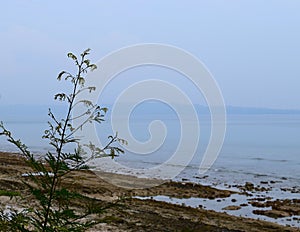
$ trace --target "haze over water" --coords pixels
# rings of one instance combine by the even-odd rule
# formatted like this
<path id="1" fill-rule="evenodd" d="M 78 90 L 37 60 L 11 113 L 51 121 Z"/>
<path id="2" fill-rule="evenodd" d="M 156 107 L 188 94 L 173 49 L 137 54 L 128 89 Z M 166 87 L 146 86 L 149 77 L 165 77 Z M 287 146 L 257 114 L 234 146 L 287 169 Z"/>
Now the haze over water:
<path id="1" fill-rule="evenodd" d="M 291 187 L 296 185 L 300 186 L 300 145 L 299 141 L 300 135 L 300 114 L 283 113 L 279 114 L 270 114 L 256 113 L 246 114 L 245 112 L 241 114 L 228 114 L 227 121 L 227 128 L 225 140 L 221 151 L 216 161 L 207 173 L 210 177 L 212 182 L 222 183 L 222 181 L 229 183 L 238 183 L 242 184 L 246 180 L 259 182 L 264 179 L 276 179 L 287 178 L 286 184 Z M 172 110 L 159 104 L 155 105 L 146 103 L 136 108 L 131 117 L 129 127 L 134 138 L 142 142 L 147 141 L 150 137 L 148 129 L 149 124 L 154 120 L 161 120 L 165 125 L 167 129 L 167 135 L 163 145 L 154 152 L 146 155 L 136 154 L 126 151 L 125 154 L 117 158 L 116 161 L 126 166 L 134 168 L 148 168 L 159 164 L 167 160 L 173 153 L 176 149 L 180 138 L 180 123 L 176 115 Z M 16 113 L 12 109 L 1 112 L 4 117 L 3 120 L 8 128 L 12 131 L 14 135 L 28 145 L 30 149 L 36 153 L 44 153 L 49 147 L 46 140 L 41 139 L 43 132 L 47 127 L 47 118 L 41 114 L 46 111 L 46 107 L 36 107 L 32 109 L 33 114 L 18 118 Z M 202 112 L 198 112 L 200 128 L 200 138 L 197 151 L 189 165 L 177 178 L 187 178 L 195 181 L 195 176 L 199 176 L 198 171 L 200 163 L 209 140 L 211 126 L 209 115 L 203 107 Z M 107 121 L 96 127 L 98 132 L 99 139 L 104 143 L 109 134 L 113 134 L 110 123 L 110 118 L 108 113 Z M 1 137 L 0 142 L 1 150 L 14 151 L 18 151 Z M 157 108 L 162 113 L 159 114 L 152 108 Z M 114 172 L 122 172 L 122 170 L 110 170 Z M 190 152 L 187 146 L 186 155 Z M 192 124 L 195 122 L 188 122 Z"/>

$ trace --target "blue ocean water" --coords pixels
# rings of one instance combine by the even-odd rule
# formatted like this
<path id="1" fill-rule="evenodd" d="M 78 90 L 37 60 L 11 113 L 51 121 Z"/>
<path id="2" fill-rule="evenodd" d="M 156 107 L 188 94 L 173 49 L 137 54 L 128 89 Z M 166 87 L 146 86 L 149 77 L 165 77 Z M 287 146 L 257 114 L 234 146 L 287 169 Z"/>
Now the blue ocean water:
<path id="1" fill-rule="evenodd" d="M 289 180 L 288 186 L 300 186 L 300 114 L 229 114 L 227 118 L 227 128 L 224 143 L 220 153 L 216 161 L 207 173 L 211 182 L 221 183 L 225 181 L 229 183 L 239 183 L 248 180 L 252 181 L 265 179 L 280 179 L 284 178 Z M 138 140 L 144 142 L 150 138 L 148 127 L 151 121 L 159 119 L 164 122 L 167 130 L 167 135 L 163 145 L 154 152 L 146 155 L 137 154 L 127 151 L 125 145 L 125 154 L 115 160 L 126 166 L 134 168 L 148 168 L 159 164 L 165 161 L 173 154 L 180 140 L 180 122 L 176 116 L 151 114 L 140 116 L 137 111 L 137 116 L 133 116 L 130 120 L 129 127 L 133 136 Z M 46 121 L 40 120 L 17 120 L 17 117 L 10 121 L 8 117 L 4 122 L 7 128 L 12 131 L 15 137 L 21 139 L 35 153 L 44 153 L 49 149 L 48 142 L 42 139 L 43 131 L 48 128 Z M 209 140 L 211 127 L 209 115 L 199 115 L 200 133 L 200 137 L 198 148 L 192 160 L 187 167 L 178 177 L 179 179 L 183 178 L 195 180 L 195 177 L 199 177 L 198 170 L 203 154 L 207 146 Z M 110 121 L 109 120 L 97 127 L 100 140 L 105 140 L 109 134 L 113 133 L 111 129 Z M 0 150 L 5 151 L 17 151 L 15 147 L 7 142 L 3 137 L 0 137 Z M 189 147 L 186 147 L 186 154 L 190 152 Z M 196 123 L 191 121 L 191 124 Z"/>

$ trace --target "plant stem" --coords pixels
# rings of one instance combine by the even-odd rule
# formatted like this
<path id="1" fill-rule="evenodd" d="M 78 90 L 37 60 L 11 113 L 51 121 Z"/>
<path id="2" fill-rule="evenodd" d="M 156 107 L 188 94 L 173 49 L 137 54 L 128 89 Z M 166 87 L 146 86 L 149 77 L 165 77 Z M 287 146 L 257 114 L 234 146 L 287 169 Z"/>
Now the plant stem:
<path id="1" fill-rule="evenodd" d="M 73 91 L 69 105 L 68 111 L 61 136 L 59 148 L 57 150 L 57 158 L 56 163 L 55 170 L 53 170 L 53 174 L 54 174 L 53 178 L 49 195 L 49 200 L 48 202 L 44 220 L 43 227 L 42 231 L 45 232 L 47 227 L 51 206 L 52 206 L 53 196 L 57 186 L 58 180 L 58 172 L 60 164 L 61 155 L 63 146 L 64 146 L 65 141 L 64 143 L 66 132 L 67 126 L 69 122 L 73 105 L 76 95 L 76 93 L 80 76 L 82 72 L 82 68 L 84 57 L 82 57 L 81 62 L 78 66 L 78 73 L 75 80 L 74 85 Z"/>

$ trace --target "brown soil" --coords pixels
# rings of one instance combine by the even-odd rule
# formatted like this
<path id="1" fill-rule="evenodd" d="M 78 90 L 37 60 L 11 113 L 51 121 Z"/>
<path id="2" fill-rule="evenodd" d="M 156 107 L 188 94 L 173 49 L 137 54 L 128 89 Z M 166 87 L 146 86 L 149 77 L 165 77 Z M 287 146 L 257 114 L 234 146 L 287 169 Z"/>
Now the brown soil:
<path id="1" fill-rule="evenodd" d="M 220 190 L 208 186 L 204 186 L 197 184 L 189 183 L 169 182 L 163 183 L 159 180 L 140 179 L 135 177 L 108 173 L 95 173 L 91 171 L 81 171 L 73 173 L 65 179 L 64 184 L 82 193 L 88 197 L 95 199 L 95 202 L 110 202 L 115 200 L 122 196 L 126 196 L 125 200 L 120 204 L 108 209 L 105 213 L 101 215 L 103 222 L 90 231 L 218 231 L 222 232 L 247 231 L 300 231 L 298 228 L 286 227 L 278 225 L 274 223 L 232 216 L 225 213 L 219 213 L 209 210 L 198 208 L 193 208 L 182 206 L 151 200 L 140 200 L 129 196 L 147 196 L 164 195 L 179 198 L 199 197 L 211 199 L 218 198 L 225 198 L 231 195 L 233 192 L 226 190 Z M 25 178 L 20 175 L 30 171 L 18 154 L 4 153 L 0 153 L 0 190 L 10 190 L 22 192 L 27 191 L 21 180 Z M 272 204 L 272 209 L 279 211 L 293 212 L 293 215 L 299 215 L 299 201 L 294 201 L 287 202 L 269 201 L 264 202 L 258 201 L 254 201 L 263 204 Z M 0 208 L 8 204 L 17 206 L 16 200 L 11 200 L 7 197 L 2 196 L 0 199 Z M 154 183 L 162 185 L 150 188 L 137 189 L 141 183 L 144 185 L 148 183 L 151 187 Z M 111 182 L 118 183 L 118 186 L 123 183 L 127 186 L 132 185 L 133 189 L 127 189 L 111 184 Z M 108 178 L 110 179 L 110 183 L 103 180 Z M 246 188 L 254 187 L 247 184 Z"/>

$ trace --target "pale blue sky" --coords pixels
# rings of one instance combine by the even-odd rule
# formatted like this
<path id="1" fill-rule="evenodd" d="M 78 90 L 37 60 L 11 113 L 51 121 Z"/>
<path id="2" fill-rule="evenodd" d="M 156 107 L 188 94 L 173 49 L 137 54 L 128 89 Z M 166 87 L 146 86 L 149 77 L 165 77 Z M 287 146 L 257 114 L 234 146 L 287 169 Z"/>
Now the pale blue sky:
<path id="1" fill-rule="evenodd" d="M 168 44 L 182 48 L 195 55 L 206 65 L 217 81 L 221 89 L 227 105 L 295 109 L 300 109 L 300 1 L 296 0 L 281 1 L 273 0 L 268 1 L 256 0 L 201 0 L 187 1 L 163 0 L 139 1 L 135 0 L 119 1 L 90 0 L 84 1 L 70 1 L 11 0 L 1 2 L 0 29 L 1 70 L 0 77 L 0 105 L 9 104 L 49 104 L 60 87 L 55 78 L 60 70 L 71 67 L 71 63 L 66 58 L 66 53 L 70 51 L 79 52 L 87 48 L 92 48 L 91 60 L 96 61 L 116 49 L 138 43 L 161 43 Z"/>

